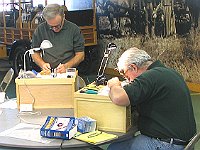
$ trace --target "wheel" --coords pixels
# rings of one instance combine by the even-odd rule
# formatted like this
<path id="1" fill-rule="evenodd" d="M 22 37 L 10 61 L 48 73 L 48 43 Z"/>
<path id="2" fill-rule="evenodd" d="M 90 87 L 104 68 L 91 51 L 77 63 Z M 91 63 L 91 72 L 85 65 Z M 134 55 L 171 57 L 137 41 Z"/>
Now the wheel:
<path id="1" fill-rule="evenodd" d="M 97 71 L 97 67 L 99 64 L 99 58 L 98 60 L 99 55 L 97 49 L 94 47 L 87 47 L 85 50 L 85 58 L 83 62 L 81 62 L 77 68 L 79 72 L 78 73 L 82 75 L 88 75 L 92 73 L 96 73 Z"/>
<path id="2" fill-rule="evenodd" d="M 15 48 L 15 50 L 13 58 L 13 68 L 16 76 L 18 76 L 20 69 L 23 69 L 24 71 L 24 54 L 26 50 L 27 49 L 23 46 L 19 46 Z M 28 55 L 27 53 L 26 58 L 26 70 L 30 70 L 31 68 L 31 60 L 29 56 Z"/>

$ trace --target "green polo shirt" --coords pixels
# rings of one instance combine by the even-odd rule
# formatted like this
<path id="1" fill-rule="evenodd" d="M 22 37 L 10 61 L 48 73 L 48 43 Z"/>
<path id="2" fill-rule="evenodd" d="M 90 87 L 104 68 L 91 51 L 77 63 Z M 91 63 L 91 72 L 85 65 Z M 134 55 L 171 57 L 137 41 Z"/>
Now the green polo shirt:
<path id="1" fill-rule="evenodd" d="M 54 32 L 54 31 L 50 29 L 49 25 L 45 22 L 40 24 L 36 29 L 33 35 L 32 40 L 32 47 L 40 47 L 41 42 L 44 40 L 48 40 L 52 43 L 53 47 L 48 49 L 44 50 L 43 60 L 46 62 L 50 63 L 51 67 L 53 68 L 57 67 L 60 63 L 65 63 L 75 56 L 75 53 L 78 52 L 84 51 L 84 39 L 78 26 L 73 23 L 66 20 L 65 20 L 62 28 L 60 32 Z"/>
<path id="2" fill-rule="evenodd" d="M 187 141 L 196 133 L 196 125 L 193 110 L 190 93 L 188 88 L 182 76 L 174 70 L 166 67 L 159 61 L 156 61 L 148 67 L 147 71 L 139 76 L 132 82 L 126 86 L 124 88 L 127 93 L 130 100 L 131 105 L 137 106 L 139 115 L 139 122 L 138 126 L 141 133 L 148 136 L 158 138 L 164 138 L 162 139 L 171 138 L 176 138 L 181 139 Z"/>

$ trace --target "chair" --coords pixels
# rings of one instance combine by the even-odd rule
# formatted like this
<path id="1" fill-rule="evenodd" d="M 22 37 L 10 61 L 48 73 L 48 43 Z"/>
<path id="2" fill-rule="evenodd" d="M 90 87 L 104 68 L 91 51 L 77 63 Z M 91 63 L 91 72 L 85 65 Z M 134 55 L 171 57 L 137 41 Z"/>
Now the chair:
<path id="1" fill-rule="evenodd" d="M 184 149 L 185 150 L 194 150 L 195 144 L 199 141 L 200 137 L 200 132 L 196 134 L 190 141 Z"/>
<path id="2" fill-rule="evenodd" d="M 0 92 L 6 92 L 7 89 L 12 79 L 14 74 L 14 71 L 11 67 L 6 74 L 1 82 L 0 87 Z"/>
<path id="3" fill-rule="evenodd" d="M 75 89 L 76 91 L 86 86 L 86 84 L 84 80 L 82 80 L 84 79 L 79 76 L 77 76 L 76 83 L 76 88 Z"/>

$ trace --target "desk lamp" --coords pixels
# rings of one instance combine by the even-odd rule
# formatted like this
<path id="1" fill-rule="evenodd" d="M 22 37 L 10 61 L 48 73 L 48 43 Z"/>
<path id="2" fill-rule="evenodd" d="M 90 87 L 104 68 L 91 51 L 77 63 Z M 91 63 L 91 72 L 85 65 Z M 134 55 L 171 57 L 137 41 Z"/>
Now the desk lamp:
<path id="1" fill-rule="evenodd" d="M 43 40 L 43 41 L 40 46 L 40 48 L 34 48 L 27 50 L 24 54 L 24 74 L 26 71 L 26 55 L 27 53 L 34 54 L 34 51 L 38 51 L 47 49 L 53 47 L 52 43 L 48 40 Z"/>
<path id="2" fill-rule="evenodd" d="M 32 54 L 34 54 L 35 51 L 38 51 L 47 49 L 53 47 L 53 46 L 49 40 L 43 40 L 39 48 L 34 48 L 27 50 L 24 54 L 24 70 L 21 70 L 20 73 L 22 71 L 22 75 L 21 73 L 22 76 L 19 75 L 19 79 L 21 76 L 23 78 L 27 78 L 28 71 L 26 71 L 26 55 L 27 53 Z M 30 71 L 29 73 L 32 73 L 32 75 L 35 74 Z"/>
<path id="3" fill-rule="evenodd" d="M 112 50 L 114 50 L 118 47 L 113 43 L 109 43 L 107 46 L 107 47 L 104 52 L 104 56 L 101 62 L 100 68 L 99 68 L 96 80 L 96 85 L 105 85 L 106 83 L 106 77 L 104 75 L 105 68 L 106 68 L 109 56 Z"/>

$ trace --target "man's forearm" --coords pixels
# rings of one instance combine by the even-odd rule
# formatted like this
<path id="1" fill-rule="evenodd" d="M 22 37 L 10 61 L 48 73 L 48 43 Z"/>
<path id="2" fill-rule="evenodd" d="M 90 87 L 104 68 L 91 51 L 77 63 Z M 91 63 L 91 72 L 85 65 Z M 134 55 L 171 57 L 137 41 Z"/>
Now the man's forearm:
<path id="1" fill-rule="evenodd" d="M 125 91 L 121 86 L 113 85 L 115 86 L 110 87 L 109 98 L 110 96 L 110 98 L 113 102 L 114 103 L 117 105 L 124 106 L 128 106 L 130 103 L 128 96 Z"/>
<path id="2" fill-rule="evenodd" d="M 81 62 L 84 60 L 84 56 L 85 56 L 84 52 L 77 52 L 79 53 L 75 53 L 77 54 L 70 60 L 66 63 L 64 64 L 65 68 L 70 68 L 78 66 L 80 63 Z"/>
<path id="3" fill-rule="evenodd" d="M 44 63 L 45 63 L 42 58 L 41 59 L 40 53 L 35 53 L 31 55 L 32 57 L 32 58 L 37 65 L 38 65 L 41 69 Z"/>

